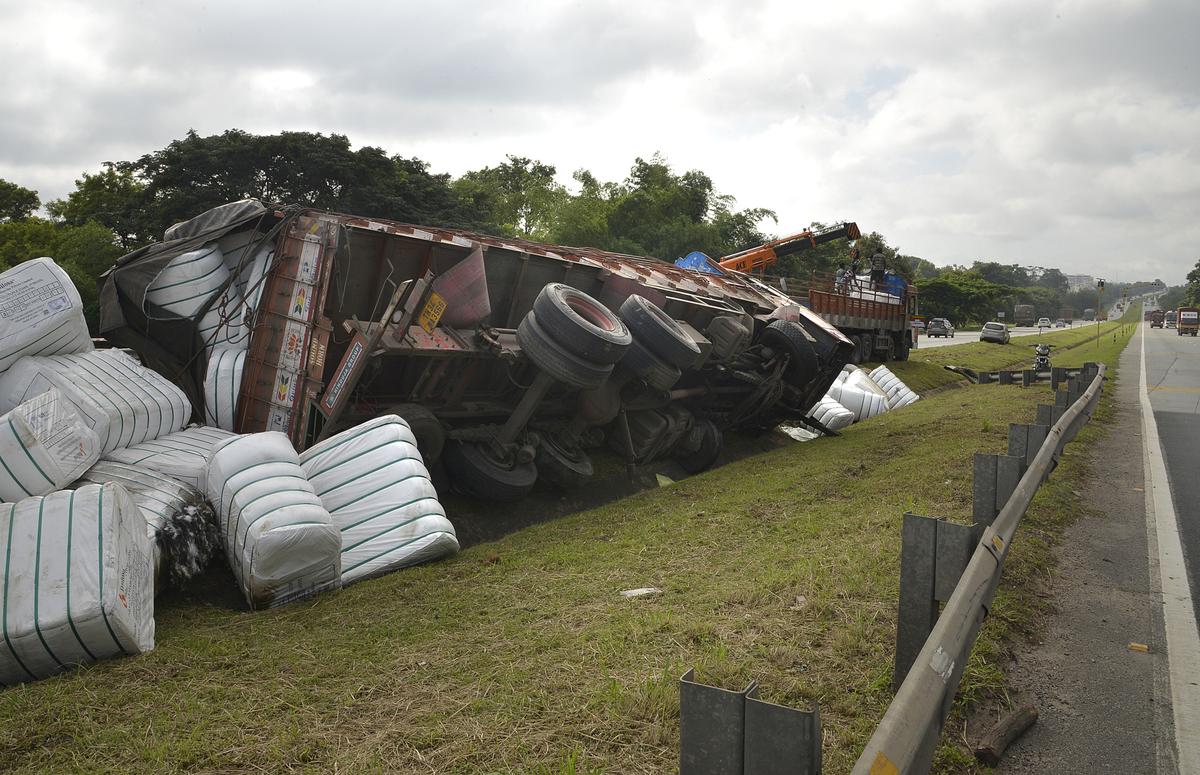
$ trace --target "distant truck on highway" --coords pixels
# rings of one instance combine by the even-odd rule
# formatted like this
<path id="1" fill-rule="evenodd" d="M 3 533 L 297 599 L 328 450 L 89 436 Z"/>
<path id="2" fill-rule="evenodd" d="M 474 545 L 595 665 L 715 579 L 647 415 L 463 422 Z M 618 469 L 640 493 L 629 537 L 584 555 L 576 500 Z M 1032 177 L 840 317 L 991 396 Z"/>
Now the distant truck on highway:
<path id="1" fill-rule="evenodd" d="M 1154 310 L 1147 313 L 1147 318 L 1150 322 L 1151 328 L 1164 328 L 1165 313 L 1161 310 Z"/>
<path id="2" fill-rule="evenodd" d="M 1064 307 L 1060 309 L 1058 317 L 1064 321 L 1069 326 L 1073 324 L 1074 318 L 1074 309 L 1069 307 Z"/>
<path id="3" fill-rule="evenodd" d="M 1192 307 L 1180 307 L 1177 311 L 1177 333 L 1179 336 L 1188 335 L 1195 337 L 1200 330 L 1200 308 Z"/>
<path id="4" fill-rule="evenodd" d="M 1091 308 L 1086 308 L 1083 312 L 1083 320 L 1088 321 L 1094 321 L 1096 316 L 1095 314 L 1095 310 Z"/>
<path id="5" fill-rule="evenodd" d="M 1164 319 L 1166 328 L 1176 328 L 1177 313 L 1176 310 L 1168 310 L 1165 314 Z"/>
<path id="6" fill-rule="evenodd" d="M 1014 316 L 1013 321 L 1015 325 L 1022 326 L 1032 326 L 1036 319 L 1034 305 L 1020 304 L 1014 306 Z"/>

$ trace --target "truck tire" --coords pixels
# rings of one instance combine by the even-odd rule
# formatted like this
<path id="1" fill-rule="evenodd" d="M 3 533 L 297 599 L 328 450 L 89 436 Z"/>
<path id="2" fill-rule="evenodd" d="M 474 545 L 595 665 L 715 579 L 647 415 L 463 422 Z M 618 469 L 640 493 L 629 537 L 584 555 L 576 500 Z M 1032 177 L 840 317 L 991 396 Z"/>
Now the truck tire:
<path id="1" fill-rule="evenodd" d="M 786 353 L 789 357 L 789 362 L 784 373 L 787 382 L 797 388 L 806 385 L 819 371 L 819 361 L 812 345 L 801 326 L 793 321 L 774 320 L 766 327 L 760 337 L 760 343 L 776 351 Z"/>
<path id="2" fill-rule="evenodd" d="M 653 353 L 668 364 L 682 369 L 694 365 L 700 357 L 700 349 L 677 323 L 660 308 L 641 296 L 631 295 L 620 306 L 619 314 L 640 341 Z"/>
<path id="3" fill-rule="evenodd" d="M 855 334 L 849 337 L 853 346 L 850 357 L 850 363 L 856 365 L 860 365 L 863 361 L 862 355 L 863 347 L 862 339 L 861 335 Z"/>
<path id="4" fill-rule="evenodd" d="M 613 364 L 599 364 L 588 361 L 574 354 L 550 337 L 539 323 L 535 312 L 530 311 L 518 326 L 516 337 L 523 353 L 540 369 L 548 373 L 559 382 L 584 390 L 597 388 L 606 380 L 613 370 Z"/>
<path id="5" fill-rule="evenodd" d="M 575 489 L 584 485 L 593 477 L 594 470 L 589 456 L 576 444 L 567 445 L 559 443 L 553 434 L 544 434 L 538 447 L 536 459 L 537 468 L 540 478 L 553 484 L 564 490 Z"/>
<path id="6" fill-rule="evenodd" d="M 519 500 L 529 493 L 537 479 L 537 469 L 533 462 L 506 464 L 494 458 L 484 444 L 454 440 L 446 447 L 444 453 L 445 464 L 455 486 L 466 494 L 485 500 L 508 502 Z"/>
<path id="7" fill-rule="evenodd" d="M 903 332 L 896 337 L 894 351 L 894 359 L 897 361 L 909 361 L 910 345 L 908 337 Z"/>
<path id="8" fill-rule="evenodd" d="M 384 413 L 397 415 L 407 422 L 416 440 L 418 448 L 427 466 L 431 466 L 441 456 L 446 440 L 446 429 L 428 408 L 418 404 L 403 403 L 388 407 Z"/>
<path id="9" fill-rule="evenodd" d="M 679 368 L 662 360 L 639 340 L 635 339 L 627 351 L 621 365 L 645 381 L 650 387 L 662 391 L 670 390 L 678 381 L 681 377 L 682 373 Z"/>
<path id="10" fill-rule="evenodd" d="M 552 283 L 543 287 L 534 301 L 533 310 L 543 330 L 551 335 L 556 342 L 584 360 L 598 364 L 610 364 L 618 362 L 631 341 L 630 331 L 621 319 L 593 298 L 570 286 L 560 283 Z"/>
<path id="11" fill-rule="evenodd" d="M 700 445 L 696 450 L 687 454 L 676 458 L 679 465 L 690 474 L 696 474 L 711 468 L 716 462 L 723 448 L 723 435 L 714 423 L 708 420 L 701 420 L 697 422 L 696 430 L 700 435 Z"/>

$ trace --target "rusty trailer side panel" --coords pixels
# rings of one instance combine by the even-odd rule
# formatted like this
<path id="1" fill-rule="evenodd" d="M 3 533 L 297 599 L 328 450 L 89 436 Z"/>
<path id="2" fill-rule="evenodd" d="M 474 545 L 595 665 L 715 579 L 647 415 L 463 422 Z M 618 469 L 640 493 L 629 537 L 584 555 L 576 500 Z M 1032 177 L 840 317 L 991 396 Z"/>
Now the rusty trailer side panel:
<path id="1" fill-rule="evenodd" d="M 323 388 L 323 374 L 332 325 L 323 313 L 333 256 L 337 245 L 337 226 L 325 219 L 306 214 L 296 218 L 276 244 L 277 258 L 269 275 L 253 330 L 243 375 L 238 405 L 237 426 L 240 432 L 277 431 L 285 433 L 298 448 L 303 448 L 310 409 Z"/>

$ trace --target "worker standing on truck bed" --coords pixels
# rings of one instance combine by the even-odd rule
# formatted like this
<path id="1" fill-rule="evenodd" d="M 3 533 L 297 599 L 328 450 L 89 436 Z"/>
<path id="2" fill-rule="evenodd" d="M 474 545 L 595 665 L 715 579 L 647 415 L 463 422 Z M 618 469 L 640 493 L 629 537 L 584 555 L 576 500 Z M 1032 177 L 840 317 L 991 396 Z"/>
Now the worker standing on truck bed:
<path id="1" fill-rule="evenodd" d="M 844 263 L 839 263 L 835 275 L 835 292 L 840 293 L 847 293 L 850 282 L 852 276 Z"/>
<path id="2" fill-rule="evenodd" d="M 886 258 L 882 252 L 877 250 L 871 258 L 871 270 L 870 277 L 874 291 L 883 291 L 885 286 L 886 264 Z"/>

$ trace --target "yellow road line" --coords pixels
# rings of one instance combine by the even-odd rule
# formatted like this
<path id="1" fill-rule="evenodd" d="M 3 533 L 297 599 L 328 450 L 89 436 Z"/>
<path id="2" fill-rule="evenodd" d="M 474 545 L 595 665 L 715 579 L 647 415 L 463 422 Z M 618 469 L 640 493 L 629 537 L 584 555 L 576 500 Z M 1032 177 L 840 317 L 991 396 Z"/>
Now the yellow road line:
<path id="1" fill-rule="evenodd" d="M 1195 394 L 1200 393 L 1200 387 L 1164 386 L 1148 386 L 1148 392 L 1163 392 L 1184 393 Z"/>

